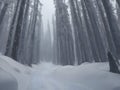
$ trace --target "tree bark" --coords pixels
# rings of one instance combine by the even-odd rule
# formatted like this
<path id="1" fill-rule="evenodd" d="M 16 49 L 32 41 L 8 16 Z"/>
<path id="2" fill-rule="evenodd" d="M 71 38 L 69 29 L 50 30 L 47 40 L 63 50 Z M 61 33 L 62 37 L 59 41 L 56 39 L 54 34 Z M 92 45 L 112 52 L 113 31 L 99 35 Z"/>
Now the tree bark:
<path id="1" fill-rule="evenodd" d="M 0 13 L 0 27 L 2 23 L 5 15 L 7 11 L 8 5 L 8 3 L 5 3 Z"/>

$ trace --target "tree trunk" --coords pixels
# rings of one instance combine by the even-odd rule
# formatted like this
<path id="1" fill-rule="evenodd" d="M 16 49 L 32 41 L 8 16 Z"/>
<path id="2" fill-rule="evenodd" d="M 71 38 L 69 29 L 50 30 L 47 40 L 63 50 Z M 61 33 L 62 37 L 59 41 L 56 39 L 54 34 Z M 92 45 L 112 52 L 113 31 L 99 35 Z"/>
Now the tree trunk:
<path id="1" fill-rule="evenodd" d="M 119 68 L 118 67 L 116 63 L 116 60 L 115 60 L 110 52 L 108 52 L 108 61 L 109 59 L 110 72 L 116 73 L 120 74 Z"/>
<path id="2" fill-rule="evenodd" d="M 5 15 L 7 11 L 8 5 L 8 3 L 5 3 L 0 13 L 0 27 L 2 23 Z"/>
<path id="3" fill-rule="evenodd" d="M 6 47 L 5 55 L 11 57 L 12 49 L 14 36 L 16 28 L 16 26 L 18 15 L 19 10 L 20 6 L 20 4 L 21 0 L 18 0 L 17 3 L 17 5 L 15 7 L 14 15 L 12 19 L 12 21 L 10 27 L 8 39 Z"/>
<path id="4" fill-rule="evenodd" d="M 19 13 L 18 20 L 15 33 L 13 44 L 12 49 L 12 54 L 11 54 L 13 59 L 18 60 L 17 56 L 18 54 L 19 45 L 20 43 L 19 42 L 20 38 L 20 34 L 22 30 L 22 26 L 24 13 L 25 5 L 26 0 L 22 0 L 20 5 L 20 9 Z"/>
<path id="5" fill-rule="evenodd" d="M 117 55 L 116 54 L 117 58 L 120 58 L 120 31 L 119 26 L 115 18 L 115 17 L 112 6 L 111 5 L 110 0 L 102 0 L 104 6 L 107 16 L 109 23 L 110 28 L 113 39 L 116 47 L 116 51 Z"/>

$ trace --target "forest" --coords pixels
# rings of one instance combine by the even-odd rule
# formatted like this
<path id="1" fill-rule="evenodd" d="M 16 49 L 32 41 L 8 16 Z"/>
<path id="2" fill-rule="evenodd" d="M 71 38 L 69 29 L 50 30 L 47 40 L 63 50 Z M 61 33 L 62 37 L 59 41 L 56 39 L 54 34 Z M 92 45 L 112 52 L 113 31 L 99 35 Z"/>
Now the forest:
<path id="1" fill-rule="evenodd" d="M 12 85 L 16 87 L 10 90 L 71 90 L 120 90 L 120 85 L 118 84 L 120 81 L 120 61 L 119 63 L 120 57 L 120 0 L 0 0 L 0 73 L 4 72 L 5 75 L 10 73 L 5 73 L 4 70 L 10 70 L 5 72 L 13 71 L 13 72 L 20 73 L 24 72 L 25 76 L 19 76 L 22 78 L 26 78 L 26 74 L 32 74 L 35 81 L 30 81 L 34 83 L 38 82 L 42 83 L 41 87 L 37 88 L 39 85 L 34 88 L 30 88 L 28 89 L 26 84 L 26 89 L 20 88 L 22 89 L 17 89 L 17 83 L 19 87 L 19 83 L 16 78 L 18 78 L 15 73 L 12 73 L 9 78 L 16 76 L 13 80 L 13 84 Z M 93 78 L 93 84 L 81 78 L 89 77 L 92 73 L 96 78 L 90 77 Z M 65 81 L 73 81 L 74 84 L 66 82 L 64 84 L 66 85 L 58 84 L 64 82 L 65 77 L 70 76 L 66 72 L 70 73 L 72 76 Z M 107 74 L 109 77 L 105 83 L 106 87 L 102 86 L 102 82 L 105 82 L 100 80 L 98 78 L 104 78 L 104 74 L 107 78 Z M 77 75 L 80 75 L 79 79 L 80 85 L 74 80 L 78 78 Z M 99 85 L 94 88 L 95 80 L 97 80 Z M 7 90 L 9 89 L 2 89 L 1 85 L 2 82 L 0 81 L 0 90 Z M 57 84 L 55 84 L 54 78 L 54 74 L 56 75 L 55 79 Z M 26 82 L 30 80 L 30 75 Z M 109 81 L 114 78 L 114 82 Z M 80 84 L 84 80 L 83 86 Z M 11 70 L 7 69 L 12 66 Z M 84 88 L 83 88 L 85 84 L 87 86 Z M 63 81 L 59 80 L 60 77 Z M 58 88 L 57 85 L 60 87 L 62 88 Z M 2 76 L 0 75 L 0 80 Z M 110 87 L 111 83 L 113 85 Z M 85 74 L 81 75 L 80 73 Z M 94 68 L 98 68 L 98 70 Z M 43 77 L 43 79 L 40 78 Z M 35 80 L 38 79 L 38 81 Z"/>

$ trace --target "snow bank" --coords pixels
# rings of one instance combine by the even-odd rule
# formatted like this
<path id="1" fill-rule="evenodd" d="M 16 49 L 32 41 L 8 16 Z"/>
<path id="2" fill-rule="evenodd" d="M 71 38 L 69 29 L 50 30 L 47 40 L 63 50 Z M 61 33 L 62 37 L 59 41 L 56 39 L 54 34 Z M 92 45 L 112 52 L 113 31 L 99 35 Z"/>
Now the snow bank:
<path id="1" fill-rule="evenodd" d="M 109 68 L 108 63 L 92 63 L 94 64 L 89 63 L 85 63 L 79 66 L 58 66 L 51 64 L 46 63 L 42 63 L 42 64 L 38 66 L 34 66 L 35 72 L 34 70 L 33 81 L 32 80 L 33 84 L 32 90 L 38 90 L 40 89 L 38 88 L 43 88 L 39 90 L 119 90 L 120 90 L 120 75 L 118 74 L 111 73 L 109 72 Z M 35 82 L 39 83 L 36 85 L 34 85 Z"/>
<path id="2" fill-rule="evenodd" d="M 29 87 L 30 75 L 31 69 L 28 67 L 18 63 L 12 59 L 7 57 L 0 54 L 0 68 L 9 73 L 17 79 L 18 83 L 18 85 L 19 89 L 17 90 L 29 90 L 28 87 L 29 89 L 28 85 Z"/>
<path id="3" fill-rule="evenodd" d="M 66 84 L 71 83 L 73 83 L 79 86 L 79 85 L 83 85 L 82 86 L 87 88 L 87 90 L 120 90 L 120 75 L 118 74 L 110 73 L 109 71 L 109 67 L 107 63 L 95 63 L 91 64 L 82 64 L 84 65 L 74 67 L 70 66 L 63 67 L 59 68 L 53 72 L 54 78 L 55 78 Z M 69 89 L 72 90 L 74 89 Z"/>
<path id="4" fill-rule="evenodd" d="M 120 75 L 118 74 L 110 73 L 108 63 L 92 63 L 94 64 L 89 63 L 85 63 L 79 66 L 62 66 L 54 65 L 50 63 L 42 63 L 39 65 L 33 65 L 33 67 L 32 69 L 28 67 L 22 65 L 7 57 L 0 55 L 0 68 L 2 68 L 10 73 L 16 77 L 18 81 L 19 86 L 19 90 L 120 90 Z"/>

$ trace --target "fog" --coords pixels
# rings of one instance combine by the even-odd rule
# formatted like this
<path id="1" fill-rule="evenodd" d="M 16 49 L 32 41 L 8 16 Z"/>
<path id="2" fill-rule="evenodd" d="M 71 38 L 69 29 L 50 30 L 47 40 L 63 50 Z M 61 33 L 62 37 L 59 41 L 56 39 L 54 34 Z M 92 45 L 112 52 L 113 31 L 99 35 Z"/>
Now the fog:
<path id="1" fill-rule="evenodd" d="M 55 0 L 41 0 L 42 5 L 43 3 L 42 10 L 42 15 L 44 28 L 44 31 L 47 31 L 47 27 L 46 29 L 47 25 L 48 21 L 50 22 L 48 23 L 52 23 L 52 19 L 51 21 L 53 15 L 54 15 L 55 12 L 54 3 L 53 1 Z M 51 28 L 52 30 L 52 25 L 50 26 Z"/>

